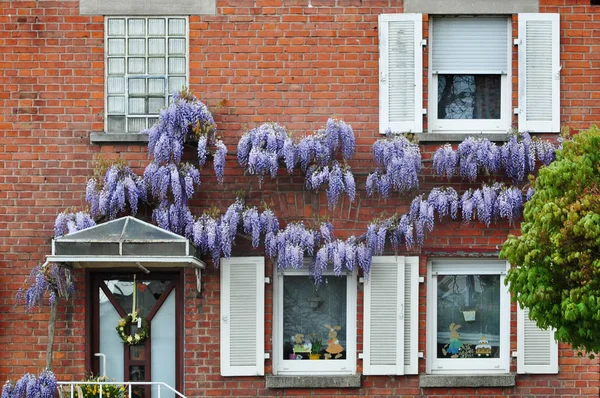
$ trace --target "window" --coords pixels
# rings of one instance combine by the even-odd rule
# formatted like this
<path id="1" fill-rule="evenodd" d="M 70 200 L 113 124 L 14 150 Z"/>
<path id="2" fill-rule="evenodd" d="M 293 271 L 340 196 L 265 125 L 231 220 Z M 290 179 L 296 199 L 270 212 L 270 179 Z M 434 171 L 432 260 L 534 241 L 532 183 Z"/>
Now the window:
<path id="1" fill-rule="evenodd" d="M 506 17 L 436 17 L 431 20 L 430 40 L 429 97 L 429 130 L 434 131 L 462 131 L 466 130 L 489 131 L 507 131 L 510 126 L 510 54 L 511 50 L 510 39 L 511 20 Z"/>
<path id="2" fill-rule="evenodd" d="M 389 129 L 395 132 L 424 133 L 424 115 L 427 115 L 427 133 L 491 133 L 506 132 L 510 129 L 513 113 L 518 114 L 518 131 L 543 132 L 560 132 L 560 70 L 559 15 L 547 13 L 518 13 L 518 38 L 512 38 L 512 16 L 430 16 L 429 21 L 429 55 L 426 85 L 423 81 L 423 48 L 428 44 L 423 38 L 423 14 L 410 14 L 383 14 L 379 16 L 379 78 L 380 134 Z M 513 109 L 512 93 L 513 44 L 518 45 L 518 106 Z M 427 91 L 427 107 L 423 106 L 423 88 Z"/>
<path id="3" fill-rule="evenodd" d="M 137 133 L 151 126 L 157 121 L 160 110 L 167 105 L 173 92 L 187 86 L 188 56 L 188 25 L 186 17 L 154 17 L 150 18 L 138 17 L 111 17 L 105 19 L 106 43 L 105 48 L 106 62 L 105 69 L 106 73 L 105 102 L 106 115 L 105 120 L 105 131 L 109 133 Z"/>
<path id="4" fill-rule="evenodd" d="M 306 270 L 279 270 L 275 281 L 274 308 L 274 328 L 273 351 L 275 367 L 274 373 L 281 375 L 325 374 L 355 374 L 356 368 L 356 273 L 337 276 L 330 272 L 324 274 L 322 283 L 317 286 Z"/>
<path id="5" fill-rule="evenodd" d="M 480 259 L 476 260 L 433 260 L 429 266 L 428 307 L 428 373 L 505 373 L 509 371 L 510 300 L 508 291 L 504 283 L 508 263 L 501 261 Z"/>

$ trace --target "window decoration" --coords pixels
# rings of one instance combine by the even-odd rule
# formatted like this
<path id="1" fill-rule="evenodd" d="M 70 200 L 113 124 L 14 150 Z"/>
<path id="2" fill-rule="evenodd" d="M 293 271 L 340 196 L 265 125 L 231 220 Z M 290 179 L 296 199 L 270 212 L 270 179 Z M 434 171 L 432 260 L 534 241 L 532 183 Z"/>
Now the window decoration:
<path id="1" fill-rule="evenodd" d="M 149 324 L 147 320 L 139 317 L 137 311 L 129 314 L 125 317 L 121 319 L 116 327 L 117 332 L 123 343 L 130 345 L 137 345 L 143 343 L 149 336 Z M 137 330 L 132 334 L 128 331 L 137 324 Z"/>

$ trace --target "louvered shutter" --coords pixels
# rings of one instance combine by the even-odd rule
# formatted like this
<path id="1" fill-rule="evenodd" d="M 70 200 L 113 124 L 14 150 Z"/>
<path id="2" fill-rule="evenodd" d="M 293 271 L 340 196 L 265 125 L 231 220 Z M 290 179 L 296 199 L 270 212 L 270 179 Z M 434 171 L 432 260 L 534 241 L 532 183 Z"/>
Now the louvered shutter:
<path id="1" fill-rule="evenodd" d="M 221 274 L 221 376 L 243 376 L 264 375 L 264 257 L 233 257 L 229 259 L 222 259 L 220 268 Z"/>
<path id="2" fill-rule="evenodd" d="M 536 13 L 532 14 L 519 14 L 519 49 L 518 54 L 519 76 L 519 130 L 537 132 L 560 132 L 560 67 L 559 14 Z"/>
<path id="3" fill-rule="evenodd" d="M 385 374 L 390 375 L 404 375 L 404 342 L 405 326 L 404 321 L 405 257 L 386 256 L 384 257 L 373 257 L 371 269 L 369 275 L 365 277 L 364 296 L 364 336 L 363 371 L 365 375 Z"/>
<path id="4" fill-rule="evenodd" d="M 539 328 L 534 321 L 529 319 L 529 309 L 521 309 L 519 305 L 517 328 L 518 332 L 517 345 L 517 373 L 521 374 L 526 373 L 551 374 L 558 373 L 558 344 L 554 338 L 554 332 L 552 329 L 544 330 Z"/>
<path id="5" fill-rule="evenodd" d="M 380 133 L 384 133 L 389 127 L 394 132 L 423 132 L 422 57 L 422 14 L 381 14 L 379 18 L 379 35 L 380 105 Z"/>
<path id="6" fill-rule="evenodd" d="M 404 374 L 418 374 L 418 328 L 419 322 L 418 313 L 419 305 L 418 301 L 419 297 L 418 291 L 419 287 L 419 257 L 405 257 L 404 294 Z"/>

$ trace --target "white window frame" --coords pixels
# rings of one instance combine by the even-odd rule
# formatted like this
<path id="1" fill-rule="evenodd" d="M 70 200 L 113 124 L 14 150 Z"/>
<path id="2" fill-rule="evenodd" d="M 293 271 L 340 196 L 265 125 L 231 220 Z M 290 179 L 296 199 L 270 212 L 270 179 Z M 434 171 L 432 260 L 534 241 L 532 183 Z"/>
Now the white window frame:
<path id="1" fill-rule="evenodd" d="M 346 317 L 347 321 L 346 330 L 346 359 L 314 360 L 283 360 L 283 280 L 284 276 L 309 276 L 308 269 L 288 270 L 278 270 L 275 264 L 274 273 L 273 314 L 273 375 L 347 375 L 356 374 L 356 325 L 357 303 L 357 271 L 346 273 L 347 287 L 346 307 L 347 311 Z M 332 271 L 325 271 L 322 276 L 337 278 Z"/>
<path id="2" fill-rule="evenodd" d="M 507 132 L 511 126 L 512 74 L 512 19 L 506 15 L 507 25 L 509 36 L 506 44 L 507 58 L 508 63 L 505 74 L 501 74 L 501 119 L 438 119 L 438 102 L 437 98 L 438 88 L 438 73 L 432 69 L 432 61 L 433 53 L 431 44 L 435 39 L 433 31 L 436 16 L 430 17 L 429 30 L 430 49 L 428 57 L 428 131 L 431 133 L 462 133 L 470 131 L 474 131 L 484 133 L 490 133 Z M 451 72 L 457 74 L 473 74 L 479 71 L 467 70 L 454 70 L 452 71 L 440 71 L 440 75 L 446 72 Z M 467 16 L 471 18 L 477 18 L 481 16 Z"/>
<path id="3" fill-rule="evenodd" d="M 129 102 L 128 77 L 142 77 L 146 78 L 150 76 L 157 78 L 163 78 L 165 87 L 164 97 L 166 107 L 170 102 L 173 92 L 169 87 L 169 50 L 169 37 L 185 38 L 186 43 L 185 56 L 185 86 L 189 88 L 189 49 L 190 45 L 189 38 L 189 17 L 184 15 L 179 15 L 159 16 L 155 15 L 129 16 L 118 16 L 105 16 L 104 21 L 104 131 L 109 134 L 108 89 L 108 84 L 109 74 L 108 61 L 110 57 L 124 58 L 125 62 L 124 84 L 125 112 L 123 116 L 125 119 L 125 126 L 124 131 L 111 131 L 110 134 L 138 134 L 138 132 L 129 132 L 129 118 L 142 118 L 146 119 L 147 128 L 152 126 L 152 119 L 158 119 L 160 113 L 152 114 L 148 113 L 140 114 L 129 114 Z M 147 68 L 145 74 L 130 74 L 128 71 L 128 60 L 131 56 L 128 53 L 128 43 L 129 35 L 127 31 L 128 23 L 129 19 L 144 19 L 146 24 L 147 29 L 149 19 L 165 19 L 165 75 L 149 75 Z M 109 56 L 109 20 L 120 19 L 125 20 L 125 24 L 126 34 L 122 36 L 125 40 L 125 50 L 123 55 L 115 56 L 113 55 Z M 169 19 L 184 19 L 186 25 L 185 32 L 185 36 L 170 36 L 168 31 L 169 25 Z M 147 40 L 150 36 L 146 30 L 145 36 L 138 36 Z M 146 53 L 143 58 L 147 59 L 150 56 Z"/>
<path id="4" fill-rule="evenodd" d="M 479 259 L 433 259 L 428 262 L 427 315 L 427 359 L 426 370 L 428 374 L 493 374 L 508 373 L 510 369 L 510 323 L 511 314 L 509 290 L 504 283 L 510 264 L 506 261 L 481 258 Z M 479 358 L 475 359 L 457 358 L 451 358 L 440 359 L 436 358 L 437 348 L 437 275 L 456 275 L 459 274 L 500 275 L 500 284 L 501 288 L 500 299 L 500 358 Z"/>

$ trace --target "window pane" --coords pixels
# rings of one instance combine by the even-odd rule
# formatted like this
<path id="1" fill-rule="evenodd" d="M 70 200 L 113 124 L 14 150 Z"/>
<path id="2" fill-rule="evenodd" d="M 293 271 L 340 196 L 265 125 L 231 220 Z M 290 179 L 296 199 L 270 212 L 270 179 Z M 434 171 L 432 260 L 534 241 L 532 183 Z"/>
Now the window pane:
<path id="1" fill-rule="evenodd" d="M 169 73 L 178 74 L 184 74 L 186 71 L 186 65 L 185 58 L 175 58 L 171 57 L 173 58 L 169 58 Z"/>
<path id="2" fill-rule="evenodd" d="M 144 118 L 129 118 L 128 121 L 128 132 L 131 133 L 138 133 L 146 128 L 146 119 Z"/>
<path id="3" fill-rule="evenodd" d="M 501 111 L 501 75 L 473 75 L 443 74 L 438 76 L 438 119 L 500 119 Z"/>
<path id="4" fill-rule="evenodd" d="M 124 93 L 125 85 L 125 79 L 122 77 L 108 77 L 107 82 L 107 92 L 110 94 L 115 94 Z"/>
<path id="5" fill-rule="evenodd" d="M 437 358 L 498 358 L 500 354 L 500 275 L 446 275 L 438 277 L 437 308 Z"/>
<path id="6" fill-rule="evenodd" d="M 131 78 L 133 79 L 129 79 L 129 94 L 136 95 L 142 95 L 146 93 L 145 84 L 146 80 L 142 78 L 143 79 Z"/>
<path id="7" fill-rule="evenodd" d="M 108 61 L 108 74 L 116 74 L 121 75 L 125 73 L 125 59 L 123 58 L 109 58 Z"/>
<path id="8" fill-rule="evenodd" d="M 165 74 L 165 58 L 149 58 L 148 61 L 148 73 L 151 74 Z"/>
<path id="9" fill-rule="evenodd" d="M 129 58 L 128 61 L 128 72 L 134 74 L 143 74 L 145 71 L 145 58 Z"/>
<path id="10" fill-rule="evenodd" d="M 307 276 L 284 276 L 283 331 L 283 359 L 307 359 L 312 352 L 314 359 L 325 359 L 329 357 L 333 359 L 346 359 L 346 320 L 347 308 L 346 304 L 347 284 L 346 277 L 326 276 L 320 286 L 315 286 L 313 279 Z"/>
<path id="11" fill-rule="evenodd" d="M 145 39 L 129 39 L 129 45 L 128 54 L 131 55 L 145 55 Z"/>
<path id="12" fill-rule="evenodd" d="M 125 53 L 125 40 L 123 39 L 108 39 L 108 55 L 124 55 Z"/>
<path id="13" fill-rule="evenodd" d="M 179 54 L 184 55 L 186 52 L 186 42 L 184 38 L 180 38 L 182 39 L 169 39 L 169 54 Z"/>
<path id="14" fill-rule="evenodd" d="M 144 36 L 145 34 L 145 20 L 143 19 L 130 19 L 128 22 L 128 34 L 131 36 Z"/>
<path id="15" fill-rule="evenodd" d="M 169 91 L 169 93 L 173 93 L 185 87 L 186 81 L 185 77 L 171 77 L 170 76 L 168 85 Z"/>
<path id="16" fill-rule="evenodd" d="M 121 36 L 125 35 L 125 20 L 123 19 L 109 19 L 108 24 L 108 35 L 111 36 Z"/>
<path id="17" fill-rule="evenodd" d="M 149 31 L 149 35 L 164 35 L 165 33 L 165 20 L 163 19 L 150 19 L 148 23 Z"/>
<path id="18" fill-rule="evenodd" d="M 124 114 L 125 112 L 125 97 L 123 96 L 109 96 L 108 99 L 107 103 L 108 107 L 108 113 L 113 114 L 117 113 L 118 114 Z"/>
<path id="19" fill-rule="evenodd" d="M 108 116 L 107 124 L 108 132 L 111 133 L 124 133 L 125 131 L 125 117 L 123 116 Z"/>
<path id="20" fill-rule="evenodd" d="M 164 95 L 165 91 L 165 84 L 164 79 L 160 78 L 156 79 L 156 78 L 152 79 L 148 79 L 148 90 L 149 94 L 157 94 Z"/>
<path id="21" fill-rule="evenodd" d="M 169 35 L 185 35 L 185 20 L 183 19 L 170 19 L 169 22 Z"/>
<path id="22" fill-rule="evenodd" d="M 146 101 L 145 98 L 129 98 L 129 114 L 135 114 L 139 115 L 144 114 L 146 113 L 145 104 Z"/>
<path id="23" fill-rule="evenodd" d="M 148 113 L 151 114 L 156 114 L 160 113 L 160 110 L 165 106 L 164 101 L 165 101 L 164 97 L 159 97 L 161 98 L 149 98 L 148 101 Z"/>
<path id="24" fill-rule="evenodd" d="M 149 46 L 148 50 L 150 55 L 164 55 L 165 53 L 165 39 L 159 38 L 152 38 L 154 39 L 149 39 Z"/>

